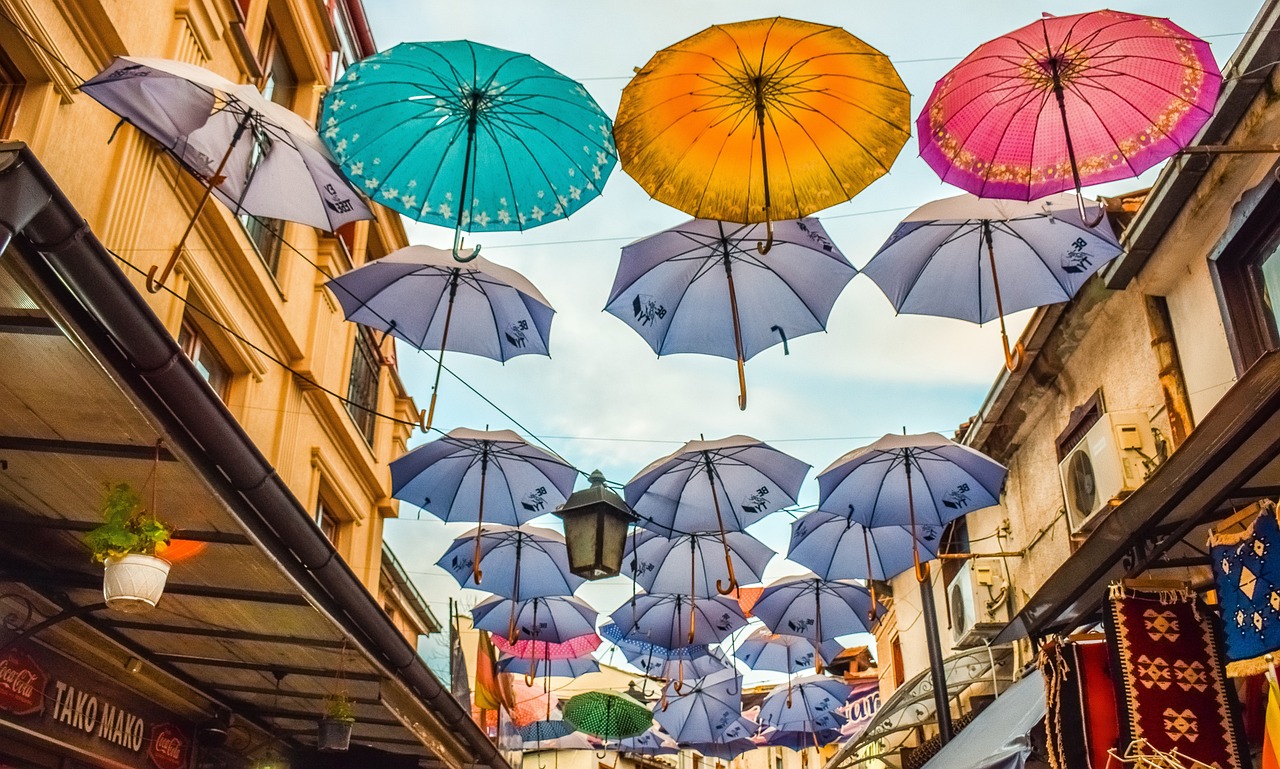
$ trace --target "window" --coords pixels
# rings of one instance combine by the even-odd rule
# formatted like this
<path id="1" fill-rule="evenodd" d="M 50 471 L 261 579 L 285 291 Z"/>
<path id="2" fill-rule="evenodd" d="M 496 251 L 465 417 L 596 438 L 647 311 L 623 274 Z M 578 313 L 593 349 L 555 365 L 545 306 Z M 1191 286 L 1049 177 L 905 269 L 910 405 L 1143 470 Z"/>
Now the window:
<path id="1" fill-rule="evenodd" d="M 209 343 L 207 338 L 188 320 L 183 320 L 177 341 L 183 352 L 191 359 L 199 373 L 225 402 L 230 379 L 230 370 Z"/>
<path id="2" fill-rule="evenodd" d="M 1237 207 L 1241 208 L 1253 203 L 1252 212 L 1229 237 L 1212 265 L 1219 288 L 1219 300 L 1237 373 L 1243 373 L 1263 354 L 1280 346 L 1280 228 L 1275 223 L 1280 206 L 1280 184 L 1272 184 L 1264 190 L 1260 188 L 1245 193 Z"/>
<path id="3" fill-rule="evenodd" d="M 380 356 L 371 332 L 363 327 L 359 327 L 355 339 L 347 397 L 347 408 L 358 429 L 368 442 L 372 443 L 374 434 L 380 375 Z"/>
<path id="4" fill-rule="evenodd" d="M 695 754 L 692 758 L 692 769 L 702 769 L 702 757 Z"/>
<path id="5" fill-rule="evenodd" d="M 16 68 L 0 49 L 0 137 L 8 138 L 11 133 L 25 82 Z"/>
<path id="6" fill-rule="evenodd" d="M 895 689 L 903 684 L 905 680 L 905 668 L 901 644 L 899 636 L 895 635 L 891 641 L 892 674 L 894 687 Z"/>
<path id="7" fill-rule="evenodd" d="M 292 108 L 297 89 L 297 79 L 289 63 L 275 27 L 268 18 L 265 24 L 259 51 L 259 60 L 265 74 L 261 87 L 264 97 L 288 109 Z M 241 213 L 240 218 L 258 254 L 273 275 L 278 274 L 282 244 L 280 234 L 284 223 L 280 220 L 255 217 Z M 269 149 L 270 137 L 256 130 L 251 137 L 253 144 L 250 164 L 254 168 Z"/>
<path id="8" fill-rule="evenodd" d="M 325 502 L 323 496 L 318 496 L 315 515 L 315 520 L 323 535 L 336 547 L 338 543 L 340 524 L 339 519 Z"/>

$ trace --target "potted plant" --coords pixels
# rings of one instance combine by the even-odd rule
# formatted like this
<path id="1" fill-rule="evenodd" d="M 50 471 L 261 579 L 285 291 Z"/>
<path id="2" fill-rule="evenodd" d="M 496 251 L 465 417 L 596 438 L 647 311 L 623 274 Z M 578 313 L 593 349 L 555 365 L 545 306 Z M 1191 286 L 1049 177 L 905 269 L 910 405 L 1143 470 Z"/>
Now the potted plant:
<path id="1" fill-rule="evenodd" d="M 102 508 L 103 523 L 86 534 L 84 540 L 95 560 L 104 564 L 104 599 L 110 608 L 129 613 L 142 612 L 154 607 L 162 595 L 170 566 L 168 562 L 157 556 L 169 543 L 171 528 L 143 507 L 141 495 L 127 483 L 106 484 Z"/>
<path id="2" fill-rule="evenodd" d="M 339 692 L 326 699 L 324 714 L 319 723 L 317 746 L 321 751 L 344 751 L 348 750 L 355 718 L 354 703 L 345 692 Z"/>

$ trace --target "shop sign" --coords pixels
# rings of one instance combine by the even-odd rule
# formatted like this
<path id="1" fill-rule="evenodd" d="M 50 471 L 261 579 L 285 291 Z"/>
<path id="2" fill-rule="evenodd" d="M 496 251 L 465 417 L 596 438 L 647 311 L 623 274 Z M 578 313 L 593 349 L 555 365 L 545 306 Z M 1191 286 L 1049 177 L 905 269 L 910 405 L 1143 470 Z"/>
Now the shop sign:
<path id="1" fill-rule="evenodd" d="M 184 769 L 190 764 L 192 727 L 171 714 L 120 685 L 112 679 L 77 662 L 36 645 L 13 646 L 0 654 L 0 720 L 10 720 L 53 740 L 142 769 Z"/>

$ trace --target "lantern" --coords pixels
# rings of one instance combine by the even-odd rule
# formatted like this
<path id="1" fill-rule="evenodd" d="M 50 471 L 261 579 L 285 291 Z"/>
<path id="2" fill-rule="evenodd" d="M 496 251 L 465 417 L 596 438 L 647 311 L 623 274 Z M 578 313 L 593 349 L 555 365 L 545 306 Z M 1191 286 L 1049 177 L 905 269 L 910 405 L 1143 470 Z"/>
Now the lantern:
<path id="1" fill-rule="evenodd" d="M 563 520 L 571 572 L 588 580 L 596 580 L 614 576 L 620 573 L 628 527 L 636 518 L 620 496 L 605 486 L 605 478 L 597 469 L 589 477 L 590 487 L 572 493 L 555 514 Z"/>

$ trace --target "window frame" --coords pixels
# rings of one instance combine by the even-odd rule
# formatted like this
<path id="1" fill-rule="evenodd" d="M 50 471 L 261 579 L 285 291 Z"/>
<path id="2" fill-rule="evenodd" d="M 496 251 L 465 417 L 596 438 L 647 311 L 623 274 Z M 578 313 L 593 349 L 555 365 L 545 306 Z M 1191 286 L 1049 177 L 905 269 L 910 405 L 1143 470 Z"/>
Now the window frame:
<path id="1" fill-rule="evenodd" d="M 1267 312 L 1266 286 L 1260 267 L 1268 255 L 1280 258 L 1280 183 L 1273 183 L 1258 197 L 1256 205 L 1236 230 L 1230 234 L 1216 257 L 1209 261 L 1229 347 L 1237 375 L 1241 375 L 1269 350 L 1280 349 L 1280 317 L 1277 312 Z"/>
<path id="2" fill-rule="evenodd" d="M 357 326 L 352 347 L 345 404 L 347 411 L 358 431 L 369 445 L 373 445 L 376 436 L 378 403 L 380 394 L 382 376 L 382 357 L 372 331 L 362 326 Z M 358 366 L 367 369 L 368 379 L 361 383 L 357 382 Z M 365 385 L 357 390 L 358 383 Z"/>
<path id="3" fill-rule="evenodd" d="M 194 365 L 201 376 L 225 404 L 228 400 L 233 371 L 217 348 L 195 322 L 189 318 L 184 317 L 175 340 L 182 351 Z M 209 368 L 208 357 L 216 364 L 216 368 Z"/>
<path id="4" fill-rule="evenodd" d="M 0 49 L 0 138 L 8 139 L 14 127 L 27 83 L 26 79 L 7 53 Z"/>

